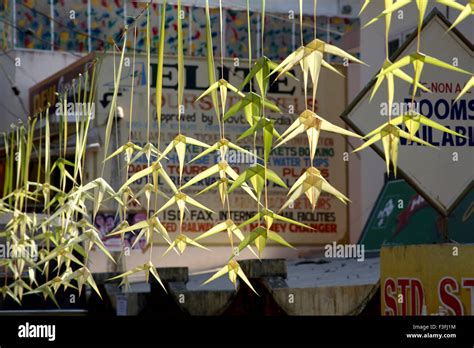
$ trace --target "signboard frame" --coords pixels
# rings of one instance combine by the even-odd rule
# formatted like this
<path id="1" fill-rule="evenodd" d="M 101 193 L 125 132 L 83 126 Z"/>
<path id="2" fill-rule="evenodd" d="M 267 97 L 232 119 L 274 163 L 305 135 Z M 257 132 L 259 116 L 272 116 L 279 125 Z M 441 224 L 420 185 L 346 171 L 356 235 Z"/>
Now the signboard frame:
<path id="1" fill-rule="evenodd" d="M 57 85 L 61 78 L 64 78 L 64 81 L 69 82 L 78 78 L 78 75 L 84 73 L 84 69 L 89 70 L 97 56 L 95 52 L 91 52 L 69 65 L 44 79 L 28 89 L 28 109 L 30 116 L 34 116 L 40 110 L 35 108 L 34 97 L 39 95 L 48 89 L 54 86 L 55 92 L 59 92 L 56 89 Z M 50 109 L 50 115 L 55 115 L 55 105 L 51 104 Z M 40 109 L 44 107 L 43 105 Z"/>
<path id="2" fill-rule="evenodd" d="M 431 205 L 444 217 L 448 217 L 452 212 L 466 196 L 474 185 L 474 181 L 471 181 L 449 207 L 445 207 L 421 188 L 411 176 L 406 173 L 400 166 L 397 171 L 403 179 L 404 179 Z M 376 83 L 377 76 L 376 78 L 376 74 L 354 99 L 340 116 L 350 127 L 360 135 L 364 135 L 360 128 L 349 118 L 349 114 L 370 91 Z M 438 9 L 434 8 L 423 22 L 422 31 L 430 22 L 436 18 L 440 19 L 446 26 L 448 28 L 452 25 Z M 416 40 L 417 30 L 416 29 L 390 58 L 391 61 L 395 62 L 413 41 Z M 457 28 L 452 28 L 452 33 L 472 51 L 474 51 L 474 44 L 469 41 Z M 374 144 L 369 146 L 382 158 L 385 159 L 383 151 Z"/>

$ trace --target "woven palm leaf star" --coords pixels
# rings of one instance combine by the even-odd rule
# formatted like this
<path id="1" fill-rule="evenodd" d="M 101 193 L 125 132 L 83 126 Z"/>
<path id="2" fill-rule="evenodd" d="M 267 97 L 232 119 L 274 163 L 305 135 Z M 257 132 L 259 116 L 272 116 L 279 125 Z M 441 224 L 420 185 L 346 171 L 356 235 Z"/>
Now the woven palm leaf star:
<path id="1" fill-rule="evenodd" d="M 196 98 L 196 102 L 198 101 L 205 96 L 211 93 L 219 88 L 221 105 L 223 115 L 225 113 L 225 109 L 227 98 L 228 90 L 230 90 L 242 97 L 246 96 L 242 93 L 234 86 L 224 79 L 221 79 L 211 85 L 206 91 L 201 94 L 197 100 Z"/>
<path id="2" fill-rule="evenodd" d="M 246 276 L 240 267 L 240 266 L 236 260 L 232 259 L 222 268 L 217 272 L 210 278 L 201 285 L 207 284 L 216 279 L 222 276 L 227 273 L 231 282 L 233 283 L 236 288 L 237 284 L 237 277 L 241 278 L 252 290 L 256 294 L 258 295 Z"/>
<path id="3" fill-rule="evenodd" d="M 213 236 L 214 235 L 226 231 L 231 245 L 231 248 L 234 249 L 233 235 L 235 235 L 240 241 L 244 241 L 244 236 L 242 232 L 235 222 L 231 219 L 227 219 L 227 220 L 214 226 L 214 227 L 194 239 L 196 241 Z M 259 257 L 251 247 L 252 246 L 248 246 L 249 251 L 253 254 L 258 258 Z"/>
<path id="4" fill-rule="evenodd" d="M 137 198 L 133 191 L 130 187 L 126 187 L 123 191 L 119 192 L 115 195 L 121 195 L 121 198 L 123 203 L 123 207 L 127 207 L 131 205 L 131 204 L 135 204 L 139 206 L 141 205 L 140 201 Z M 121 214 L 121 218 L 123 217 Z"/>
<path id="5" fill-rule="evenodd" d="M 10 285 L 5 285 L 0 288 L 0 294 L 4 300 L 5 299 L 7 295 L 8 296 L 17 303 L 21 306 L 22 304 L 20 300 L 16 294 L 10 289 L 15 287 L 14 286 L 13 284 L 8 284 Z M 51 295 L 44 294 L 44 296 L 45 300 L 48 296 L 52 297 L 53 301 L 59 308 L 59 305 L 55 299 L 54 296 L 49 288 L 48 288 Z"/>
<path id="6" fill-rule="evenodd" d="M 149 206 L 152 194 L 159 195 L 167 199 L 170 199 L 166 194 L 159 190 L 151 183 L 148 183 L 143 186 L 141 190 L 134 194 L 133 191 L 130 187 L 126 187 L 121 191 L 120 191 L 115 195 L 119 196 L 120 194 L 123 203 L 122 207 L 125 209 L 123 211 L 119 211 L 121 219 L 125 218 L 126 208 L 132 204 L 134 204 L 137 206 L 143 206 L 139 199 L 140 197 L 144 195 L 146 200 L 147 206 Z"/>
<path id="7" fill-rule="evenodd" d="M 70 264 L 71 261 L 80 266 L 85 266 L 75 255 L 74 257 L 73 251 L 77 251 L 81 249 L 77 248 L 72 248 L 72 242 L 68 241 L 69 245 L 60 245 L 55 248 L 51 250 L 49 254 L 44 254 L 40 261 L 36 263 L 36 266 L 40 266 L 51 260 L 55 260 L 58 269 L 65 264 Z"/>
<path id="8" fill-rule="evenodd" d="M 217 179 L 214 183 L 207 186 L 196 194 L 196 196 L 198 196 L 211 190 L 217 187 L 221 198 L 221 202 L 223 198 L 224 200 L 223 205 L 225 202 L 225 194 L 229 185 L 230 181 L 227 177 Z"/>
<path id="9" fill-rule="evenodd" d="M 261 96 L 262 95 L 266 94 L 268 85 L 269 76 L 270 72 L 278 67 L 278 64 L 273 62 L 268 58 L 264 56 L 262 56 L 255 62 L 251 70 L 242 83 L 239 87 L 241 91 L 247 84 L 249 84 L 252 79 L 255 78 L 259 87 Z M 297 78 L 287 71 L 285 74 L 295 79 Z"/>
<path id="10" fill-rule="evenodd" d="M 186 144 L 194 145 L 206 148 L 209 148 L 210 146 L 202 142 L 192 138 L 179 134 L 173 139 L 160 156 L 159 159 L 160 160 L 170 152 L 174 148 L 178 156 L 179 166 L 179 173 L 181 179 L 184 166 L 186 151 Z"/>
<path id="11" fill-rule="evenodd" d="M 410 112 L 410 113 L 399 116 L 393 119 L 388 123 L 384 124 L 367 134 L 364 138 L 368 138 L 374 135 L 389 124 L 397 126 L 404 123 L 408 130 L 411 137 L 413 137 L 419 129 L 421 125 L 425 125 L 438 130 L 444 132 L 461 137 L 468 138 L 461 134 L 441 125 L 418 113 L 414 112 Z"/>
<path id="12" fill-rule="evenodd" d="M 392 162 L 394 171 L 396 177 L 397 168 L 398 148 L 400 138 L 404 138 L 413 141 L 417 142 L 423 145 L 435 148 L 437 148 L 427 142 L 415 136 L 413 136 L 399 128 L 395 125 L 389 122 L 380 127 L 370 134 L 371 138 L 361 146 L 352 152 L 356 152 L 361 150 L 369 146 L 379 140 L 382 140 L 384 151 L 387 169 L 387 173 L 389 173 L 390 162 Z"/>
<path id="13" fill-rule="evenodd" d="M 86 283 L 102 298 L 97 286 L 94 280 L 91 272 L 85 267 L 81 267 L 73 272 L 71 269 L 67 269 L 63 274 L 54 278 L 50 281 L 35 289 L 27 293 L 30 294 L 42 292 L 46 295 L 45 291 L 44 291 L 47 286 L 51 292 L 51 288 L 53 288 L 55 294 L 62 285 L 65 289 L 70 288 L 77 289 L 79 294 L 80 295 L 83 288 Z M 71 284 L 72 280 L 77 281 L 77 287 Z"/>
<path id="14" fill-rule="evenodd" d="M 13 191 L 2 199 L 6 200 L 10 198 L 14 198 L 15 200 L 26 199 L 34 201 L 38 201 L 34 196 L 35 192 L 30 192 L 26 190 L 23 188 L 18 188 Z M 62 192 L 58 192 L 57 195 L 63 194 L 62 193 Z"/>
<path id="15" fill-rule="evenodd" d="M 412 64 L 414 69 L 414 79 L 413 77 L 414 84 L 413 91 L 413 95 L 415 95 L 418 88 L 422 72 L 425 64 L 430 64 L 442 68 L 454 71 L 461 73 L 470 74 L 469 72 L 459 68 L 453 66 L 436 58 L 431 57 L 424 54 L 420 52 L 416 52 L 406 56 L 384 68 L 381 71 L 377 76 L 377 78 L 394 72 L 394 71 L 410 64 Z"/>
<path id="16" fill-rule="evenodd" d="M 280 137 L 280 135 L 274 127 L 275 121 L 265 117 L 259 117 L 255 116 L 251 118 L 254 120 L 251 124 L 251 127 L 241 134 L 237 140 L 239 141 L 251 135 L 255 135 L 258 130 L 263 130 L 264 150 L 264 162 L 268 163 L 269 156 L 271 152 L 272 148 L 273 141 L 273 137 Z"/>
<path id="17" fill-rule="evenodd" d="M 335 125 L 319 116 L 310 110 L 304 110 L 287 130 L 282 134 L 278 143 L 275 148 L 284 144 L 300 134 L 306 131 L 309 143 L 311 161 L 313 162 L 318 142 L 319 136 L 321 130 L 359 138 L 363 138 L 357 134 Z"/>
<path id="18" fill-rule="evenodd" d="M 107 157 L 104 161 L 107 161 L 111 159 L 116 156 L 120 155 L 121 153 L 125 153 L 126 155 L 126 162 L 128 163 L 131 161 L 133 153 L 136 151 L 142 151 L 142 148 L 135 144 L 131 142 L 127 142 L 127 143 L 118 148 L 117 150 Z"/>
<path id="19" fill-rule="evenodd" d="M 62 192 L 57 188 L 53 185 L 48 183 L 44 183 L 28 182 L 28 186 L 36 186 L 37 188 L 33 193 L 33 194 L 42 192 L 41 193 L 43 194 L 45 205 L 48 206 L 51 195 L 53 192 L 58 193 Z M 7 196 L 2 199 L 6 200 L 10 195 Z M 31 199 L 34 197 L 28 197 L 28 196 L 25 198 Z"/>
<path id="20" fill-rule="evenodd" d="M 238 226 L 240 230 L 241 229 L 250 224 L 258 221 L 263 219 L 268 230 L 272 225 L 275 220 L 284 222 L 296 225 L 305 228 L 312 229 L 310 226 L 275 213 L 269 209 L 263 209 L 251 218 L 245 221 Z"/>
<path id="21" fill-rule="evenodd" d="M 149 183 L 148 183 L 139 191 L 138 191 L 134 198 L 137 199 L 143 195 L 145 195 L 147 202 L 149 202 L 152 194 L 157 194 L 167 199 L 169 198 L 166 194 L 159 190 L 153 185 Z"/>
<path id="22" fill-rule="evenodd" d="M 92 274 L 89 269 L 85 268 L 87 267 L 82 267 L 74 272 L 71 276 L 71 280 L 77 280 L 78 286 L 77 284 L 79 295 L 80 295 L 85 284 L 88 284 L 101 298 L 101 295 L 97 286 L 95 282 Z"/>
<path id="23" fill-rule="evenodd" d="M 286 184 L 281 179 L 276 173 L 268 168 L 265 171 L 265 167 L 257 163 L 257 164 L 253 166 L 248 168 L 237 177 L 230 188 L 229 193 L 235 190 L 236 188 L 241 187 L 248 193 L 246 189 L 245 182 L 249 180 L 257 195 L 257 201 L 259 201 L 264 188 L 265 178 L 270 181 L 271 181 L 280 186 L 287 188 Z"/>
<path id="24" fill-rule="evenodd" d="M 166 255 L 170 250 L 175 248 L 176 246 L 179 251 L 179 253 L 183 254 L 188 244 L 189 245 L 190 245 L 198 247 L 202 249 L 210 251 L 209 250 L 209 249 L 205 247 L 183 234 L 179 234 L 176 238 L 171 244 L 168 248 L 163 255 Z"/>
<path id="25" fill-rule="evenodd" d="M 381 74 L 377 75 L 377 79 L 374 87 L 370 97 L 370 101 L 372 100 L 376 92 L 381 85 L 384 79 L 388 80 L 387 81 L 388 105 L 388 110 L 392 111 L 392 107 L 394 98 L 394 77 L 397 77 L 409 83 L 409 84 L 413 84 L 413 79 L 399 68 L 397 68 L 385 74 Z M 385 69 L 389 68 L 393 63 L 388 59 L 384 61 L 381 71 L 381 72 Z M 417 83 L 417 87 L 425 91 L 426 92 L 431 93 L 431 90 L 424 86 L 420 83 Z"/>
<path id="26" fill-rule="evenodd" d="M 303 72 L 304 81 L 305 99 L 306 101 L 307 97 L 308 76 L 311 76 L 313 87 L 313 101 L 315 98 L 321 67 L 324 67 L 340 75 L 342 75 L 339 71 L 332 66 L 323 59 L 325 53 L 334 55 L 357 63 L 366 65 L 366 64 L 338 47 L 328 44 L 323 41 L 318 39 L 315 39 L 305 46 L 300 46 L 296 51 L 292 53 L 272 71 L 271 75 L 278 72 L 277 79 L 287 73 L 297 65 L 295 64 L 300 64 Z"/>
<path id="27" fill-rule="evenodd" d="M 123 237 L 126 233 L 131 232 L 140 231 L 133 244 L 132 249 L 138 241 L 144 236 L 148 245 L 150 243 L 153 241 L 153 234 L 156 233 L 162 237 L 167 243 L 172 244 L 168 233 L 165 227 L 161 222 L 158 217 L 158 212 L 146 220 L 140 221 L 131 226 L 123 225 L 118 228 L 109 234 L 107 236 L 114 236 L 119 235 Z"/>
<path id="28" fill-rule="evenodd" d="M 280 211 L 285 209 L 288 205 L 296 200 L 304 193 L 312 205 L 312 209 L 315 210 L 317 202 L 322 191 L 328 192 L 345 204 L 351 200 L 336 189 L 323 177 L 318 169 L 314 167 L 309 167 L 297 180 L 290 189 L 288 194 L 290 197 L 281 208 Z"/>
<path id="29" fill-rule="evenodd" d="M 65 217 L 65 222 L 66 224 L 72 220 L 74 214 L 81 214 L 87 217 L 88 211 L 85 202 L 81 201 L 78 196 L 69 196 L 63 193 L 59 193 L 51 200 L 50 205 L 56 202 L 61 206 L 54 212 L 45 219 L 44 223 L 54 223 L 60 216 Z M 50 208 L 46 207 L 45 209 L 46 211 Z M 119 205 L 121 202 L 119 199 Z"/>
<path id="30" fill-rule="evenodd" d="M 279 107 L 268 100 L 263 98 L 259 95 L 253 92 L 249 92 L 246 96 L 230 107 L 227 111 L 224 116 L 224 121 L 228 120 L 227 119 L 243 109 L 245 110 L 256 111 L 261 110 L 262 106 L 263 107 L 274 112 L 281 112 Z M 253 121 L 251 116 L 255 116 L 247 112 L 246 113 L 246 117 L 249 124 L 252 125 Z"/>
<path id="31" fill-rule="evenodd" d="M 140 265 L 124 273 L 109 279 L 107 280 L 113 280 L 122 278 L 122 283 L 121 281 L 120 285 L 127 284 L 129 280 L 127 280 L 129 276 L 140 272 L 144 272 L 145 274 L 146 281 L 148 284 L 149 280 L 149 276 L 151 272 L 154 278 L 155 278 L 165 291 L 166 292 L 167 292 L 166 288 L 162 282 L 155 267 L 151 261 L 148 262 L 142 265 Z"/>
<path id="32" fill-rule="evenodd" d="M 255 223 L 263 219 L 266 226 L 257 226 L 239 245 L 239 251 L 243 250 L 245 247 L 249 247 L 251 243 L 254 243 L 259 252 L 259 257 L 263 256 L 262 255 L 268 239 L 272 240 L 287 247 L 293 248 L 290 244 L 283 239 L 279 234 L 270 230 L 275 220 L 292 224 L 309 229 L 313 229 L 309 226 L 278 214 L 268 209 L 263 209 L 256 214 L 251 218 L 240 224 L 237 228 L 241 229 L 253 223 Z"/>
<path id="33" fill-rule="evenodd" d="M 108 196 L 114 196 L 115 192 L 111 186 L 104 180 L 101 178 L 99 178 L 94 181 L 95 185 L 94 192 L 95 199 L 94 202 L 94 206 L 93 215 L 95 219 L 95 217 L 101 205 L 102 200 L 104 199 L 104 194 L 106 193 L 110 195 Z M 121 203 L 119 200 L 119 204 Z"/>
<path id="34" fill-rule="evenodd" d="M 132 163 L 136 161 L 144 155 L 146 156 L 147 161 L 151 161 L 153 155 L 155 160 L 161 155 L 155 145 L 151 143 L 146 143 L 148 144 L 144 145 L 142 149 L 136 153 L 134 157 L 131 159 L 130 163 Z M 162 158 L 167 158 L 164 156 L 162 156 Z"/>
<path id="35" fill-rule="evenodd" d="M 192 159 L 189 163 L 191 163 L 199 159 L 204 156 L 208 155 L 215 151 L 220 150 L 220 156 L 222 159 L 226 159 L 229 148 L 240 152 L 253 157 L 256 158 L 257 156 L 251 152 L 233 143 L 227 139 L 223 138 L 208 148 Z"/>
<path id="36" fill-rule="evenodd" d="M 449 7 L 454 8 L 461 11 L 461 12 L 449 29 L 450 30 L 454 28 L 455 27 L 469 16 L 474 14 L 474 0 L 469 0 L 469 2 L 465 5 L 459 4 L 458 2 L 451 0 L 437 0 L 437 2 Z"/>
<path id="37" fill-rule="evenodd" d="M 85 250 L 91 251 L 94 245 L 98 247 L 113 263 L 117 263 L 116 262 L 104 244 L 100 235 L 100 231 L 92 224 L 84 218 L 78 221 L 78 226 L 84 231 L 80 237 L 82 239 L 86 242 L 85 245 Z"/>
<path id="38" fill-rule="evenodd" d="M 196 176 L 194 177 L 181 187 L 181 189 L 185 189 L 185 188 L 193 185 L 204 179 L 213 175 L 219 173 L 220 179 L 224 179 L 228 176 L 234 181 L 238 179 L 239 175 L 235 171 L 226 161 L 222 160 L 213 166 L 205 170 Z M 224 205 L 227 194 L 227 181 L 222 181 L 219 186 L 219 191 L 222 204 Z M 243 188 L 253 199 L 257 201 L 257 197 L 253 193 L 248 185 L 244 184 Z"/>
<path id="39" fill-rule="evenodd" d="M 71 162 L 63 158 L 58 158 L 54 163 L 52 167 L 51 166 L 50 175 L 57 167 L 60 172 L 61 184 L 66 176 L 68 178 L 73 182 L 76 182 L 66 168 L 66 166 L 75 167 L 74 163 Z"/>
<path id="40" fill-rule="evenodd" d="M 255 245 L 259 253 L 260 258 L 262 256 L 268 240 L 271 240 L 286 247 L 295 248 L 290 244 L 282 237 L 277 233 L 271 230 L 267 227 L 262 226 L 258 226 L 253 230 L 251 231 L 239 245 L 238 249 L 241 251 L 252 243 Z"/>
<path id="41" fill-rule="evenodd" d="M 57 276 L 52 279 L 33 289 L 25 294 L 25 295 L 42 293 L 45 299 L 48 297 L 59 307 L 59 305 L 56 300 L 55 295 L 57 291 L 60 287 L 62 285 L 66 287 L 67 284 L 64 283 L 62 278 L 59 276 Z M 99 295 L 100 297 L 100 292 Z"/>
<path id="42" fill-rule="evenodd" d="M 160 175 L 166 183 L 174 192 L 178 191 L 176 186 L 171 179 L 162 166 L 158 159 L 157 161 L 153 162 L 150 166 L 136 173 L 129 178 L 122 186 L 119 190 L 119 192 L 122 192 L 134 182 L 140 179 L 149 175 L 152 175 L 154 188 L 156 191 L 158 188 L 158 179 Z"/>
<path id="43" fill-rule="evenodd" d="M 227 219 L 227 220 L 216 225 L 207 231 L 196 238 L 195 237 L 195 241 L 207 238 L 219 233 L 226 231 L 228 235 L 229 239 L 231 243 L 231 247 L 233 248 L 233 240 L 232 236 L 235 235 L 241 242 L 245 237 L 239 228 L 232 219 Z"/>
<path id="44" fill-rule="evenodd" d="M 84 195 L 88 198 L 92 200 L 94 205 L 93 214 L 94 219 L 101 205 L 104 200 L 106 193 L 111 198 L 115 199 L 120 205 L 123 205 L 123 202 L 113 189 L 108 183 L 107 181 L 102 178 L 98 178 L 83 186 L 73 190 L 68 196 L 65 196 L 59 200 L 61 205 L 65 204 L 64 199 L 69 198 L 78 204 L 80 203 Z M 93 197 L 88 194 L 89 190 L 93 192 Z M 57 193 L 61 196 L 63 194 Z M 56 194 L 55 198 L 59 196 Z"/>

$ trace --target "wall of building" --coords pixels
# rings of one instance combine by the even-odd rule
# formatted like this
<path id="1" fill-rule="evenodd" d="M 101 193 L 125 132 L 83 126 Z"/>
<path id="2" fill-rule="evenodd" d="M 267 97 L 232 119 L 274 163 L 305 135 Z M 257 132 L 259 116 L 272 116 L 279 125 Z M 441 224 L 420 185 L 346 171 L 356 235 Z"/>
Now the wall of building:
<path id="1" fill-rule="evenodd" d="M 37 50 L 17 50 L 7 51 L 0 57 L 0 62 L 4 69 L 0 73 L 0 108 L 5 118 L 9 122 L 0 122 L 0 132 L 7 131 L 11 123 L 21 119 L 26 120 L 23 104 L 27 113 L 29 109 L 28 105 L 29 101 L 28 94 L 29 88 L 79 59 L 83 55 L 64 52 L 53 52 Z M 11 88 L 10 79 L 20 92 L 19 96 L 15 96 Z M 9 79 L 5 76 L 9 75 Z"/>
<path id="2" fill-rule="evenodd" d="M 384 160 L 371 149 L 359 152 L 360 158 L 360 197 L 356 195 L 351 196 L 360 198 L 360 204 L 353 204 L 354 214 L 360 215 L 361 227 L 366 222 L 376 199 L 384 183 L 385 167 Z M 379 70 L 385 58 L 385 46 L 384 27 L 385 23 L 382 20 L 361 30 L 360 37 L 360 45 L 361 59 L 369 65 L 369 67 L 362 67 L 360 71 L 360 89 L 362 90 L 365 86 Z M 417 28 L 418 12 L 414 2 L 403 8 L 403 19 L 398 19 L 397 16 L 393 16 L 391 28 L 391 38 L 404 36 Z M 383 1 L 372 1 L 360 18 L 362 26 L 383 11 Z M 456 27 L 472 42 L 474 42 L 474 18 L 472 16 Z M 447 10 L 446 6 L 444 6 L 430 2 L 427 10 L 427 14 L 436 6 L 441 12 L 447 16 L 449 21 L 453 22 L 459 14 L 459 11 L 452 9 Z M 354 178 L 352 177 L 351 187 L 357 187 L 359 182 L 354 182 Z M 463 67 L 472 71 L 473 67 L 467 67 Z M 461 0 L 460 3 L 467 3 L 467 0 Z M 354 232 L 353 237 L 358 232 Z"/>

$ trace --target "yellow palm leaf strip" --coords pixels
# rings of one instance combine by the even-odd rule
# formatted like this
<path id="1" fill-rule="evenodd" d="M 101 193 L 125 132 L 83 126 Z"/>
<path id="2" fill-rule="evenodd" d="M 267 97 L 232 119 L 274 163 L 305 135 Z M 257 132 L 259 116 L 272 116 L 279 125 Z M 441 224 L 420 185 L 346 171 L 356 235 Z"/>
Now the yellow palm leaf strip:
<path id="1" fill-rule="evenodd" d="M 299 0 L 299 11 L 300 29 L 300 36 L 301 46 L 304 46 L 303 33 L 303 0 Z"/>
<path id="2" fill-rule="evenodd" d="M 164 0 L 161 9 L 161 14 L 160 35 L 158 51 L 157 73 L 155 97 L 158 128 L 158 132 L 157 149 L 160 150 L 161 130 L 161 124 L 162 102 L 163 78 L 164 52 L 164 49 L 166 33 L 165 27 L 166 23 L 166 0 Z"/>
<path id="3" fill-rule="evenodd" d="M 178 0 L 177 4 L 178 20 L 178 24 L 177 28 L 178 34 L 178 133 L 181 134 L 181 119 L 183 108 L 184 81 L 184 63 L 183 42 L 182 21 L 182 17 L 181 0 Z"/>
<path id="4" fill-rule="evenodd" d="M 120 83 L 120 79 L 122 72 L 123 63 L 125 51 L 125 45 L 127 37 L 128 26 L 125 26 L 123 37 L 124 44 L 122 48 L 121 56 L 119 64 L 118 71 L 116 75 L 114 73 L 114 90 L 112 100 L 107 119 L 106 131 L 105 138 L 104 155 L 104 159 L 107 158 L 108 148 L 109 148 L 112 126 L 114 122 L 114 118 L 116 106 L 117 97 Z M 102 167 L 102 172 L 101 177 L 103 177 L 105 168 L 105 161 Z M 115 64 L 115 58 L 114 61 Z"/>
<path id="5" fill-rule="evenodd" d="M 129 130 L 128 141 L 131 142 L 132 127 L 133 119 L 133 112 L 134 90 L 135 76 L 136 54 L 136 46 L 137 30 L 137 26 L 135 26 L 134 29 L 133 51 L 132 64 L 132 80 L 131 84 L 130 103 Z M 128 168 L 128 163 L 127 166 Z"/>
<path id="6" fill-rule="evenodd" d="M 208 78 L 210 86 L 213 86 L 216 82 L 213 46 L 212 37 L 212 33 L 210 19 L 209 2 L 210 1 L 206 0 L 206 40 L 208 72 Z M 218 124 L 220 134 L 222 139 L 221 115 L 220 114 L 218 99 L 217 89 L 211 91 L 211 96 Z"/>
<path id="7" fill-rule="evenodd" d="M 314 39 L 318 38 L 317 37 L 317 0 L 314 0 L 313 10 L 314 22 Z"/>
<path id="8" fill-rule="evenodd" d="M 147 140 L 147 145 L 150 141 L 150 85 L 151 71 L 151 67 L 150 63 L 151 59 L 150 54 L 151 54 L 150 33 L 150 11 L 149 4 L 147 4 L 146 13 L 146 51 L 147 59 L 146 57 L 147 69 L 147 76 L 146 74 L 147 82 L 147 120 L 147 132 L 146 136 Z M 149 158 L 148 160 L 148 166 L 149 164 Z"/>

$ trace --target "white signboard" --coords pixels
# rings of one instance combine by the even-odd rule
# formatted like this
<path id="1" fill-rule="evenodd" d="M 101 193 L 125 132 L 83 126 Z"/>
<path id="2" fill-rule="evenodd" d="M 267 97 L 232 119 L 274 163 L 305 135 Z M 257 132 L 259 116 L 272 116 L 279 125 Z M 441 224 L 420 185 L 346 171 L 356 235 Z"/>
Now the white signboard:
<path id="1" fill-rule="evenodd" d="M 419 89 L 415 98 L 420 113 L 437 122 L 468 137 L 467 139 L 438 131 L 423 125 L 416 135 L 438 147 L 438 150 L 401 139 L 398 161 L 398 172 L 438 210 L 444 214 L 449 214 L 459 199 L 463 196 L 474 179 L 474 100 L 472 91 L 468 93 L 455 104 L 454 101 L 469 79 L 469 75 L 459 73 L 425 64 L 420 81 L 433 92 L 429 94 Z M 469 71 L 474 71 L 473 46 L 455 30 L 448 32 L 449 24 L 439 13 L 434 11 L 421 33 L 421 52 Z M 387 99 L 386 81 L 371 101 L 369 100 L 374 84 L 373 79 L 344 113 L 343 117 L 348 124 L 361 134 L 366 134 L 386 121 L 388 116 L 384 112 Z M 411 102 L 411 86 L 400 79 L 395 79 L 395 102 L 393 116 L 401 115 L 401 108 Z M 416 39 L 411 37 L 400 54 L 391 61 L 416 51 Z M 383 156 L 382 142 L 378 142 L 372 147 Z M 404 71 L 413 75 L 411 66 Z"/>
<path id="2" fill-rule="evenodd" d="M 156 60 L 151 61 L 152 76 L 150 100 L 147 100 L 146 56 L 137 55 L 135 69 L 132 64 L 124 66 L 117 105 L 123 108 L 123 118 L 117 122 L 119 128 L 113 130 L 109 155 L 118 146 L 127 142 L 130 135 L 132 141 L 141 146 L 147 144 L 147 107 L 150 106 L 150 142 L 157 144 L 158 134 L 155 106 L 155 92 Z M 331 195 L 322 194 L 315 212 L 305 197 L 299 199 L 283 213 L 286 217 L 311 225 L 312 230 L 284 222 L 274 222 L 272 229 L 294 245 L 314 245 L 347 241 L 348 221 L 347 207 Z M 206 97 L 196 103 L 196 99 L 208 88 L 206 59 L 185 58 L 184 118 L 181 123 L 181 133 L 209 144 L 215 144 L 219 139 L 218 126 L 210 97 Z M 343 159 L 346 148 L 346 138 L 332 133 L 323 133 L 320 138 L 315 164 L 328 181 L 344 194 L 348 193 L 347 174 L 347 163 Z M 282 112 L 268 115 L 275 120 L 278 131 L 283 132 L 305 108 L 302 81 L 285 78 L 272 84 L 268 97 L 281 108 Z M 290 187 L 310 165 L 307 136 L 303 135 L 272 152 L 269 165 Z M 161 150 L 178 134 L 177 111 L 177 57 L 167 57 L 164 66 L 163 81 Z M 346 81 L 332 72 L 324 70 L 319 82 L 327 88 L 319 88 L 316 106 L 319 113 L 333 122 L 343 126 L 343 121 L 338 117 L 344 109 L 346 102 Z M 217 213 L 210 214 L 190 206 L 183 223 L 183 231 L 194 238 L 227 218 L 227 208 L 221 204 L 218 194 L 215 190 L 194 198 Z M 112 56 L 106 56 L 101 67 L 98 90 L 98 124 L 103 126 L 112 98 L 114 65 Z M 235 190 L 230 196 L 232 220 L 242 222 L 256 214 L 256 206 L 250 197 L 242 190 Z M 233 60 L 225 60 L 224 77 L 236 86 L 240 86 L 248 68 L 248 62 L 242 59 L 237 67 Z M 216 153 L 184 166 L 183 183 L 216 163 L 218 159 Z M 233 142 L 249 127 L 242 113 L 232 117 L 226 122 L 225 137 Z M 177 206 L 172 206 L 161 214 L 160 219 L 173 238 L 179 233 L 179 216 Z M 269 208 L 277 212 L 287 198 L 288 190 L 272 184 L 269 190 Z M 125 181 L 123 157 L 119 165 L 116 159 L 110 161 L 106 175 L 112 173 L 110 180 L 116 187 Z M 162 163 L 173 181 L 179 185 L 178 163 L 176 154 L 173 150 Z M 252 160 L 236 154 L 228 158 L 229 164 L 239 173 L 251 165 Z M 99 216 L 105 232 L 114 228 L 114 212 L 102 211 Z M 217 179 L 212 176 L 184 191 L 193 196 Z M 129 223 L 134 223 L 144 216 L 143 207 L 135 204 L 130 206 Z M 130 166 L 127 178 L 147 167 L 147 159 L 143 156 Z M 227 234 L 220 234 L 206 241 L 210 244 L 227 244 Z M 133 71 L 135 76 L 133 93 L 134 97 L 132 128 L 130 133 L 130 98 L 132 90 L 132 77 Z M 186 163 L 203 150 L 196 146 L 189 146 Z M 249 137 L 236 144 L 251 150 L 253 138 Z M 146 178 L 135 181 L 132 188 L 135 193 L 143 188 Z M 240 98 L 229 92 L 227 108 Z M 259 136 L 257 145 L 259 154 L 263 152 L 263 141 Z M 167 195 L 171 193 L 164 184 L 159 186 Z M 106 239 L 106 243 L 115 249 L 114 240 Z M 164 203 L 164 198 L 160 198 L 158 207 Z M 339 67 L 344 74 L 346 69 Z"/>

